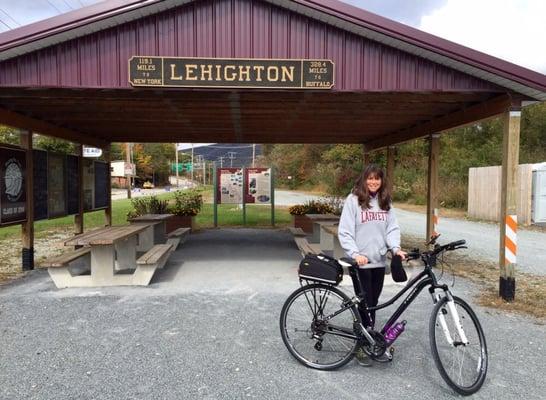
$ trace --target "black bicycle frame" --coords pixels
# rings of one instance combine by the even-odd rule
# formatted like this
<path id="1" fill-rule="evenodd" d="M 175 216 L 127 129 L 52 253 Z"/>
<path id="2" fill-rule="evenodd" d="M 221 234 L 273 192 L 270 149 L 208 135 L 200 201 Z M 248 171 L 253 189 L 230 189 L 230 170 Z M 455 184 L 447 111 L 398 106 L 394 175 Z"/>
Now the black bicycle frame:
<path id="1" fill-rule="evenodd" d="M 439 285 L 436 280 L 435 276 L 429 266 L 425 264 L 425 269 L 414 278 L 399 292 L 392 298 L 384 303 L 372 307 L 368 307 L 363 298 L 362 300 L 364 303 L 366 312 L 373 311 L 385 308 L 391 305 L 404 295 L 408 290 L 413 289 L 404 300 L 381 329 L 380 333 L 383 334 L 392 326 L 415 299 L 425 287 L 430 286 L 429 291 L 432 294 L 437 289 L 448 290 L 447 285 Z M 355 274 L 358 280 L 358 274 Z M 362 287 L 358 281 L 359 287 Z"/>
<path id="2" fill-rule="evenodd" d="M 430 267 L 425 263 L 425 269 L 414 278 L 399 292 L 392 298 L 386 302 L 373 307 L 368 307 L 364 299 L 357 295 L 358 300 L 363 303 L 366 312 L 373 311 L 385 308 L 391 305 L 404 295 L 408 290 L 413 289 L 395 311 L 379 332 L 383 335 L 398 319 L 425 287 L 430 286 L 429 291 L 432 295 L 436 289 L 448 290 L 448 285 L 439 285 L 433 272 Z M 328 333 L 352 339 L 361 339 L 361 337 L 355 335 L 346 328 L 333 325 L 329 325 L 329 329 Z M 325 316 L 324 320 L 327 321 L 344 312 L 355 304 L 353 300 L 343 305 L 340 309 L 329 315 Z M 312 310 L 316 318 L 317 311 L 323 308 L 322 299 L 319 304 L 319 309 Z M 356 274 L 351 274 L 352 279 L 357 278 L 359 287 L 361 287 L 357 272 Z M 315 305 L 317 301 L 315 297 L 314 301 Z"/>

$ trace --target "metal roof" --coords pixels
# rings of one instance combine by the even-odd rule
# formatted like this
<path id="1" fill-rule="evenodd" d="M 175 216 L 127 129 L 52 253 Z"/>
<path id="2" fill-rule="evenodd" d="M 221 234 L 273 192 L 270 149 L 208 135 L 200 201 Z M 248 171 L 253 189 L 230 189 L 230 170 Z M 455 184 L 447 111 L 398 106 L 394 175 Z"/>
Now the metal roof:
<path id="1" fill-rule="evenodd" d="M 341 2 L 330 0 L 260 0 L 270 3 L 389 46 L 462 72 L 537 100 L 546 101 L 546 76 L 530 70 L 393 21 Z M 64 14 L 0 34 L 0 61 L 16 57 L 30 52 L 75 38 L 83 36 L 185 4 L 197 0 L 142 0 L 134 1 L 110 0 Z"/>

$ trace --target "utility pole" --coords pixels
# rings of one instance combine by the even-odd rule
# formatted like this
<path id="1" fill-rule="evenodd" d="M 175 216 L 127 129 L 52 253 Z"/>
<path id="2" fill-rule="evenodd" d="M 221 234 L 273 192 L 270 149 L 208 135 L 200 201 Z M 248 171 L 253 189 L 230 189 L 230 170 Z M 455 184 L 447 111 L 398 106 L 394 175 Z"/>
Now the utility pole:
<path id="1" fill-rule="evenodd" d="M 178 149 L 178 143 L 175 143 L 175 160 L 176 178 L 176 186 L 179 187 L 179 168 Z"/>
<path id="2" fill-rule="evenodd" d="M 191 145 L 191 180 L 193 185 L 194 173 L 193 169 L 194 159 L 194 155 L 193 142 Z"/>
<path id="3" fill-rule="evenodd" d="M 256 144 L 253 144 L 252 147 L 253 147 L 252 160 L 252 166 L 254 169 L 255 165 L 255 152 Z"/>
<path id="4" fill-rule="evenodd" d="M 230 160 L 230 167 L 233 167 L 233 160 L 235 157 L 236 152 L 228 152 L 228 157 Z"/>
<path id="5" fill-rule="evenodd" d="M 129 199 L 131 199 L 131 176 L 129 172 L 128 174 L 126 169 L 126 177 L 127 197 Z M 126 163 L 130 166 L 131 164 L 130 143 L 126 143 Z"/>
<path id="6" fill-rule="evenodd" d="M 223 168 L 223 160 L 225 157 L 223 156 L 219 156 L 218 158 L 220 162 L 220 168 Z"/>
<path id="7" fill-rule="evenodd" d="M 202 167 L 203 171 L 203 185 L 206 185 L 206 161 L 207 160 L 203 159 Z"/>

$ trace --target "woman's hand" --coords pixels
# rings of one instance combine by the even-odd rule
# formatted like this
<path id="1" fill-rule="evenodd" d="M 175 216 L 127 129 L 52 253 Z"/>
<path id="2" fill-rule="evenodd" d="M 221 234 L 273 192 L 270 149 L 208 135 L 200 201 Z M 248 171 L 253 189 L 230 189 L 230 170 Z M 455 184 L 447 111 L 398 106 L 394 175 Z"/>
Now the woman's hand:
<path id="1" fill-rule="evenodd" d="M 369 260 L 368 260 L 366 256 L 360 255 L 355 255 L 354 260 L 361 266 L 367 264 Z"/>
<path id="2" fill-rule="evenodd" d="M 400 250 L 395 254 L 399 256 L 400 256 L 402 260 L 405 260 L 407 256 L 407 252 Z"/>

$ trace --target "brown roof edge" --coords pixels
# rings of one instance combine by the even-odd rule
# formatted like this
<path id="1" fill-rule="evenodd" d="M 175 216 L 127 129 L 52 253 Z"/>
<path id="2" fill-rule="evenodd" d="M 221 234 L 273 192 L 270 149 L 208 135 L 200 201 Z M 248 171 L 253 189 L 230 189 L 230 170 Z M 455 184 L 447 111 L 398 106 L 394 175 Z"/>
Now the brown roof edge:
<path id="1" fill-rule="evenodd" d="M 134 9 L 147 6 L 163 0 L 110 0 L 108 1 L 102 1 L 98 3 L 65 13 L 8 31 L 0 33 L 0 51 L 6 50 L 15 47 L 65 31 L 104 19 Z"/>
<path id="2" fill-rule="evenodd" d="M 419 30 L 336 0 L 290 0 L 293 2 L 334 16 L 346 21 L 436 53 L 539 90 L 546 92 L 546 75 L 528 69 Z M 164 0 L 108 0 L 15 29 L 0 34 L 0 51 L 2 51 L 35 41 L 43 38 L 105 19 L 124 12 L 162 2 Z"/>
<path id="3" fill-rule="evenodd" d="M 351 5 L 335 0 L 291 0 L 296 3 L 322 11 L 363 27 L 392 37 L 464 63 L 538 89 L 546 92 L 546 75 L 517 65 L 450 41 L 372 13 Z"/>

